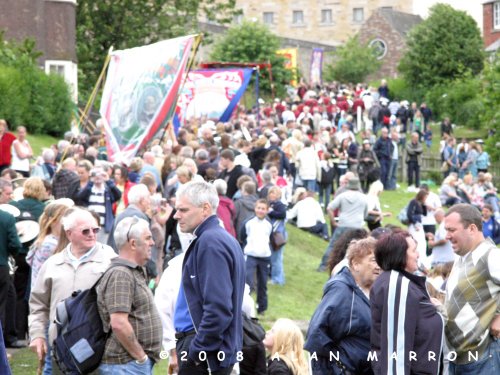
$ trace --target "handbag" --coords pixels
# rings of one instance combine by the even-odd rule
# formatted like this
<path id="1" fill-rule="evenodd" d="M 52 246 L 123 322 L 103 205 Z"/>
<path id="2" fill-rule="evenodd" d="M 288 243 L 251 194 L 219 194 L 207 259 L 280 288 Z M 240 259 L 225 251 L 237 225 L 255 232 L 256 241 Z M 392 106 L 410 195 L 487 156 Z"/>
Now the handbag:
<path id="1" fill-rule="evenodd" d="M 280 221 L 276 221 L 273 225 L 273 230 L 271 236 L 271 245 L 273 250 L 276 251 L 278 250 L 287 243 L 287 240 L 285 236 L 282 232 L 277 231 L 277 229 L 280 223 Z"/>
<path id="2" fill-rule="evenodd" d="M 447 161 L 444 161 L 442 164 L 441 168 L 441 172 L 448 172 L 449 168 L 449 165 Z"/>

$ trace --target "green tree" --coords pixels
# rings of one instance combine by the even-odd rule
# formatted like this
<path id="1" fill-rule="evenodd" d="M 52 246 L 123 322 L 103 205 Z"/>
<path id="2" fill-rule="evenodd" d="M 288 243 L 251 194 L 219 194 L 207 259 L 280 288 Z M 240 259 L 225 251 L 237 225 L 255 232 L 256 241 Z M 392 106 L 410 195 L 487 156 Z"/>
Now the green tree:
<path id="1" fill-rule="evenodd" d="M 94 0 L 79 0 L 77 8 L 77 54 L 79 62 L 79 91 L 81 96 L 85 98 L 91 91 L 96 82 L 110 48 L 119 49 L 124 49 L 152 43 L 166 39 L 198 32 L 198 18 L 223 24 L 231 21 L 233 16 L 237 12 L 234 8 L 236 0 L 223 0 L 219 1 L 201 0 Z"/>
<path id="2" fill-rule="evenodd" d="M 483 68 L 484 57 L 483 50 L 483 42 L 477 25 L 473 18 L 462 11 L 455 10 L 451 6 L 443 4 L 437 4 L 430 9 L 429 17 L 411 30 L 407 42 L 407 49 L 399 65 L 399 70 L 404 76 L 410 85 L 421 87 L 430 88 L 435 85 L 460 77 L 469 72 L 474 75 L 479 73 Z"/>
<path id="3" fill-rule="evenodd" d="M 36 60 L 42 54 L 34 49 L 35 45 L 34 40 L 28 39 L 20 43 L 3 40 L 3 34 L 0 34 L 0 118 L 4 118 L 14 125 L 25 125 L 30 133 L 44 133 L 57 136 L 69 129 L 73 107 L 69 89 L 63 78 L 57 75 L 46 75 L 38 66 Z"/>
<path id="4" fill-rule="evenodd" d="M 339 47 L 333 52 L 335 60 L 333 64 L 330 64 L 325 67 L 325 77 L 327 81 L 339 81 L 342 83 L 354 83 L 363 82 L 369 74 L 376 72 L 381 67 L 381 61 L 377 59 L 373 49 L 360 43 L 358 36 L 354 36 L 348 40 L 344 46 Z"/>
<path id="5" fill-rule="evenodd" d="M 500 160 L 500 105 L 500 53 L 497 52 L 496 56 L 487 66 L 484 71 L 484 83 L 482 95 L 484 102 L 484 110 L 481 117 L 483 128 L 496 130 L 495 134 L 487 139 L 486 144 L 486 148 L 490 156 L 491 160 L 497 161 Z"/>
<path id="6" fill-rule="evenodd" d="M 213 50 L 211 56 L 212 60 L 224 62 L 253 63 L 271 63 L 272 80 L 275 88 L 275 94 L 282 96 L 285 92 L 285 86 L 290 82 L 291 76 L 291 72 L 285 68 L 285 58 L 275 53 L 280 47 L 279 39 L 265 26 L 257 22 L 245 21 L 242 24 L 229 28 L 224 37 L 214 42 Z M 268 94 L 272 92 L 267 68 L 260 71 L 260 88 Z"/>

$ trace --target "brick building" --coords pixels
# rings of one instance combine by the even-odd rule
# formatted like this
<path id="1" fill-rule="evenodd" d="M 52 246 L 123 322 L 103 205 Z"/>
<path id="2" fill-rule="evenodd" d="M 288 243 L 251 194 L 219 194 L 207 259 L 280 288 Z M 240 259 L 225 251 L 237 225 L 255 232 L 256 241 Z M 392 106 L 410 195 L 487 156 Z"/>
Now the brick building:
<path id="1" fill-rule="evenodd" d="M 43 53 L 38 62 L 41 68 L 48 72 L 54 72 L 63 76 L 72 89 L 74 101 L 77 99 L 77 67 L 76 44 L 76 0 L 0 0 L 0 30 L 4 31 L 4 39 L 22 41 L 29 37 L 36 41 L 36 49 Z"/>
<path id="2" fill-rule="evenodd" d="M 361 42 L 374 46 L 377 52 L 378 58 L 383 62 L 380 71 L 372 78 L 392 78 L 397 76 L 397 66 L 403 54 L 406 47 L 406 36 L 410 29 L 422 21 L 420 16 L 382 8 L 374 12 L 370 18 L 364 23 L 359 32 L 359 37 Z"/>
<path id="3" fill-rule="evenodd" d="M 483 2 L 483 37 L 485 48 L 487 52 L 494 52 L 500 50 L 500 0 L 490 0 Z"/>

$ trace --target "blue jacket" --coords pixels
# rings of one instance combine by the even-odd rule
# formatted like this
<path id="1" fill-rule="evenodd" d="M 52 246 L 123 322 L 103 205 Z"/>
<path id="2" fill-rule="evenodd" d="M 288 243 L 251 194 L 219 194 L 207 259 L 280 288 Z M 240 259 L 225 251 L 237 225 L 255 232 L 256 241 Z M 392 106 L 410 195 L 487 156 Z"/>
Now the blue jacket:
<path id="1" fill-rule="evenodd" d="M 376 355 L 376 359 L 372 358 L 372 366 L 375 374 L 380 375 L 388 374 L 389 360 L 393 369 L 392 373 L 405 375 L 416 374 L 438 374 L 444 334 L 444 323 L 442 318 L 431 301 L 425 285 L 425 277 L 414 275 L 404 271 L 400 272 L 394 270 L 383 272 L 377 279 L 371 288 L 370 295 L 372 317 L 371 342 L 371 349 Z M 416 360 L 410 360 L 410 351 L 415 352 Z M 435 360 L 429 360 L 429 356 L 435 354 Z M 396 353 L 397 360 L 391 357 Z"/>
<path id="2" fill-rule="evenodd" d="M 197 333 L 189 345 L 189 357 L 199 363 L 199 355 L 202 350 L 206 352 L 209 365 L 212 371 L 228 367 L 237 362 L 237 352 L 242 349 L 243 332 L 242 319 L 242 303 L 245 284 L 245 263 L 242 250 L 237 241 L 223 228 L 219 224 L 217 216 L 212 215 L 195 229 L 195 237 L 186 252 L 183 264 L 182 284 L 191 317 Z M 224 353 L 224 358 L 221 362 L 217 358 L 219 351 Z M 223 357 L 220 353 L 219 358 Z"/>
<path id="3" fill-rule="evenodd" d="M 344 267 L 340 272 L 326 283 L 322 299 L 311 319 L 304 348 L 311 353 L 311 363 L 314 375 L 342 374 L 341 370 L 334 360 L 330 360 L 331 355 L 338 357 L 340 362 L 351 372 L 357 374 L 373 374 L 370 365 L 367 359 L 370 348 L 370 336 L 371 320 L 370 303 L 367 297 L 357 285 L 348 267 Z"/>
<path id="4" fill-rule="evenodd" d="M 114 217 L 112 209 L 112 204 L 120 199 L 122 194 L 120 190 L 119 190 L 111 179 L 105 182 L 105 227 L 104 229 L 106 233 L 110 233 L 113 227 L 114 223 Z M 93 183 L 89 181 L 87 185 L 82 189 L 76 193 L 76 200 L 81 202 L 86 208 L 89 204 L 89 198 L 91 194 Z"/>

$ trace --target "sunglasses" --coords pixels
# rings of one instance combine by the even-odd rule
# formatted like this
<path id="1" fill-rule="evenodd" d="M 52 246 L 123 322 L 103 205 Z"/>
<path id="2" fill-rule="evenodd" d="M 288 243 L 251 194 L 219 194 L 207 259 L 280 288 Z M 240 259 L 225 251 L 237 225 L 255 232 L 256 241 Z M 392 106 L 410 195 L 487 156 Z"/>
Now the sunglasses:
<path id="1" fill-rule="evenodd" d="M 90 228 L 82 229 L 81 232 L 82 235 L 86 236 L 90 235 L 91 231 L 94 234 L 98 234 L 100 230 L 99 226 L 94 228 Z"/>

